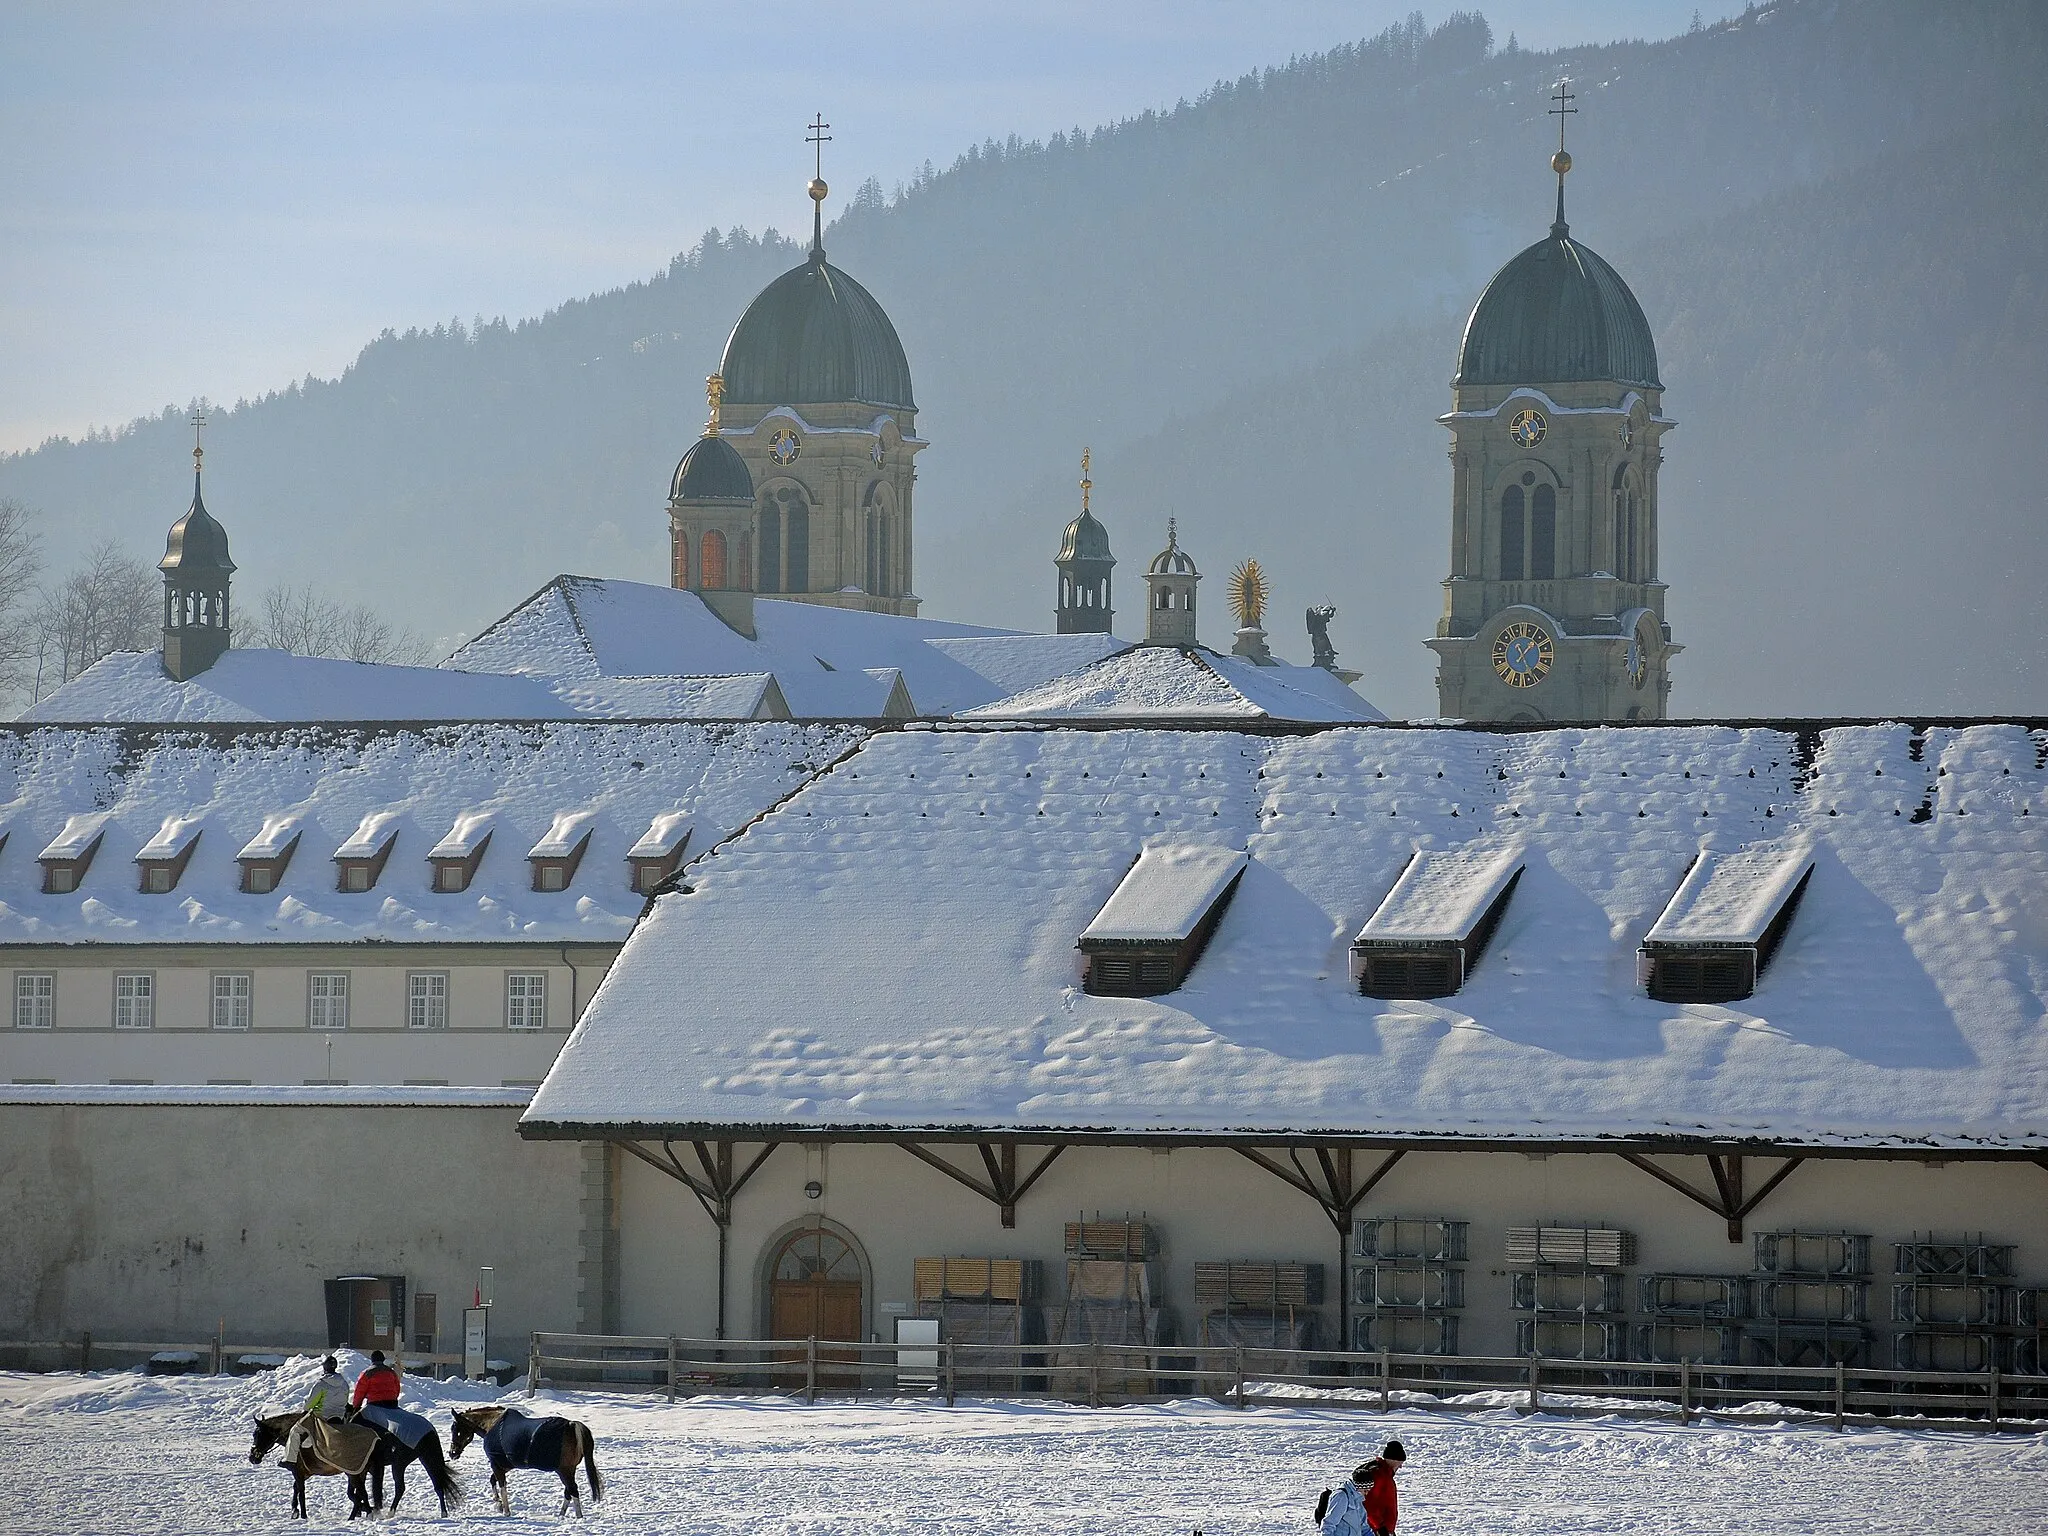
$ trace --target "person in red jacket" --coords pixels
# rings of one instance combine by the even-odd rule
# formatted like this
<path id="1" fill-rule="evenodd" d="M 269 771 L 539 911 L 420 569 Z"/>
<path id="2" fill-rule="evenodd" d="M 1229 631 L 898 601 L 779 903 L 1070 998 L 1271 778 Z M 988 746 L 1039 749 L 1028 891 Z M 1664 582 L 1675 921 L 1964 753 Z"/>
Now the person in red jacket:
<path id="1" fill-rule="evenodd" d="M 401 1396 L 401 1384 L 398 1372 L 386 1362 L 384 1354 L 380 1350 L 371 1353 L 371 1366 L 358 1377 L 354 1385 L 350 1407 L 360 1410 L 365 1404 L 386 1407 L 397 1407 Z"/>
<path id="2" fill-rule="evenodd" d="M 1361 1484 L 1366 1528 L 1374 1536 L 1394 1536 L 1398 1522 L 1399 1504 L 1395 1476 L 1405 1462 L 1405 1449 L 1397 1439 L 1387 1443 L 1379 1456 L 1354 1473 L 1354 1480 Z"/>

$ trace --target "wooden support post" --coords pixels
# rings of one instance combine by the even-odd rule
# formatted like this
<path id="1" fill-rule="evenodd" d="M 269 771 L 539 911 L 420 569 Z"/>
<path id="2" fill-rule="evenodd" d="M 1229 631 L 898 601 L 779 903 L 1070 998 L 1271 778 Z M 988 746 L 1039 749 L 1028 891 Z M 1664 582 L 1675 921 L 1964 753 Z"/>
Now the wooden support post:
<path id="1" fill-rule="evenodd" d="M 667 1382 L 667 1393 L 669 1404 L 674 1405 L 678 1392 L 679 1346 L 677 1336 L 671 1335 L 668 1339 Z"/>
<path id="2" fill-rule="evenodd" d="M 1390 1351 L 1383 1345 L 1379 1353 L 1379 1370 L 1381 1393 L 1381 1409 L 1383 1413 L 1390 1410 L 1391 1400 Z"/>
<path id="3" fill-rule="evenodd" d="M 815 1335 L 807 1336 L 805 1362 L 805 1390 L 807 1403 L 815 1405 L 817 1394 L 817 1339 Z"/>
<path id="4" fill-rule="evenodd" d="M 1533 1414 L 1540 1410 L 1540 1355 L 1532 1351 L 1529 1359 L 1526 1412 Z"/>
<path id="5" fill-rule="evenodd" d="M 527 1378 L 528 1382 L 527 1395 L 530 1399 L 535 1395 L 540 1384 L 541 1365 L 542 1357 L 541 1352 L 540 1335 L 537 1331 L 531 1334 Z M 488 1370 L 488 1360 L 486 1366 Z"/>
<path id="6" fill-rule="evenodd" d="M 1834 1404 L 1833 1427 L 1838 1432 L 1843 1430 L 1846 1410 L 1846 1375 L 1844 1362 L 1837 1360 L 1834 1367 Z"/>
<path id="7" fill-rule="evenodd" d="M 1245 1363 L 1245 1348 L 1241 1345 L 1234 1350 L 1235 1398 L 1235 1405 L 1241 1412 L 1246 1406 Z"/>
<path id="8" fill-rule="evenodd" d="M 83 1374 L 89 1372 L 91 1367 L 92 1336 L 89 1330 L 82 1333 L 80 1343 L 79 1371 Z"/>
<path id="9" fill-rule="evenodd" d="M 1099 1341 L 1091 1346 L 1089 1399 L 1091 1408 L 1099 1408 L 1101 1404 L 1101 1364 L 1103 1347 Z"/>
<path id="10" fill-rule="evenodd" d="M 2001 1372 L 1995 1362 L 1989 1367 L 1988 1389 L 1989 1425 L 1994 1431 L 2000 1427 Z"/>
<path id="11" fill-rule="evenodd" d="M 216 1376 L 222 1374 L 223 1354 L 223 1330 L 217 1332 L 210 1344 L 210 1374 Z"/>
<path id="12" fill-rule="evenodd" d="M 1691 1420 L 1691 1362 L 1689 1357 L 1683 1357 L 1679 1367 L 1679 1402 L 1682 1424 L 1689 1424 Z"/>
<path id="13" fill-rule="evenodd" d="M 956 1391 L 956 1367 L 953 1343 L 947 1342 L 941 1345 L 941 1366 L 943 1373 L 945 1402 L 949 1407 L 954 1406 Z"/>

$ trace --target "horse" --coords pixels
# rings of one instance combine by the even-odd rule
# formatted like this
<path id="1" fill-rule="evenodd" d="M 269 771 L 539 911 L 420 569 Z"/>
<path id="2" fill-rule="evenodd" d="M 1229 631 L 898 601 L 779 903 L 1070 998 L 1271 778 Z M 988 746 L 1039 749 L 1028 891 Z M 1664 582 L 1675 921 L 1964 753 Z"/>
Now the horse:
<path id="1" fill-rule="evenodd" d="M 351 1504 L 350 1521 L 373 1514 L 361 1472 L 350 1472 L 321 1458 L 309 1439 L 301 1448 L 298 1459 L 289 1465 L 293 1476 L 292 1511 L 298 1519 L 308 1518 L 305 1488 L 310 1476 L 344 1475 Z M 305 1409 L 255 1419 L 253 1439 L 249 1454 L 250 1464 L 259 1464 L 270 1450 L 284 1445 L 293 1429 L 309 1416 Z M 373 1452 L 371 1466 L 383 1449 L 380 1435 L 378 1452 Z"/>
<path id="2" fill-rule="evenodd" d="M 389 1509 L 395 1514 L 406 1491 L 406 1469 L 416 1461 L 423 1465 L 444 1516 L 462 1507 L 466 1495 L 445 1457 L 438 1431 L 423 1418 L 408 1414 L 418 1429 L 417 1445 L 408 1445 L 397 1427 L 373 1419 L 367 1410 L 359 1410 L 355 1421 L 377 1430 L 382 1444 L 370 1467 L 374 1507 L 380 1513 L 384 1510 L 383 1473 L 387 1463 L 393 1473 L 395 1488 Z"/>
<path id="3" fill-rule="evenodd" d="M 594 1437 L 582 1422 L 556 1417 L 536 1419 L 508 1406 L 454 1411 L 449 1459 L 458 1459 L 472 1440 L 481 1437 L 492 1468 L 491 1485 L 501 1513 L 510 1514 L 507 1473 L 515 1466 L 555 1472 L 561 1479 L 564 1495 L 558 1516 L 573 1507 L 579 1517 L 584 1513 L 574 1474 L 579 1462 L 584 1466 L 593 1503 L 603 1498 L 603 1483 L 594 1458 Z"/>

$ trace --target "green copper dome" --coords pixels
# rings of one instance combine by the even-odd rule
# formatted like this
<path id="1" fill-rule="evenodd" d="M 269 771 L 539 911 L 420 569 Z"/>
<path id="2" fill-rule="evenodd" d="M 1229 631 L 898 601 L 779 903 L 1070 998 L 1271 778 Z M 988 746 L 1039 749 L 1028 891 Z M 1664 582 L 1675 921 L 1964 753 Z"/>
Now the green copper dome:
<path id="1" fill-rule="evenodd" d="M 1548 237 L 1520 253 L 1494 276 L 1474 307 L 1464 332 L 1455 384 L 1520 386 L 1582 381 L 1604 381 L 1660 389 L 1654 341 L 1642 309 L 1624 281 L 1604 259 L 1571 238 L 1560 219 Z"/>
<path id="2" fill-rule="evenodd" d="M 908 363 L 895 329 L 879 303 L 851 277 L 825 261 L 822 250 L 815 250 L 807 261 L 776 279 L 755 298 L 730 334 L 721 363 L 725 403 L 767 406 L 851 402 L 889 408 L 915 409 Z"/>
<path id="3" fill-rule="evenodd" d="M 751 502 L 754 490 L 751 476 L 742 458 L 724 437 L 707 434 L 685 452 L 672 478 L 670 498 L 681 500 L 731 500 Z"/>

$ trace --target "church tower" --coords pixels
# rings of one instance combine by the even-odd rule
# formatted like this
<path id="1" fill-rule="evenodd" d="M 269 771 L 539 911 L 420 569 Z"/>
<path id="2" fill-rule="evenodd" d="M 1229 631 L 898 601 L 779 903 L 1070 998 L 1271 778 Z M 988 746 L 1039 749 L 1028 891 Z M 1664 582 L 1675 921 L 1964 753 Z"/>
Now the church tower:
<path id="1" fill-rule="evenodd" d="M 808 190 L 814 205 L 814 237 L 807 260 L 775 280 L 752 301 L 728 338 L 717 376 L 722 382 L 721 437 L 748 471 L 752 503 L 751 588 L 761 595 L 912 617 L 920 604 L 912 581 L 914 455 L 927 445 L 915 435 L 915 404 L 907 360 L 893 325 L 880 305 L 857 281 L 827 262 L 822 240 L 822 203 L 827 194 L 820 162 Z M 828 124 L 817 121 L 809 141 L 821 148 Z M 728 565 L 728 579 L 736 580 L 737 562 Z"/>
<path id="2" fill-rule="evenodd" d="M 203 448 L 194 441 L 194 495 L 188 511 L 168 530 L 166 554 L 158 565 L 164 576 L 164 609 L 161 656 L 164 673 L 173 680 L 183 682 L 211 668 L 230 647 L 230 576 L 234 570 L 225 529 L 207 512 L 201 491 Z M 195 431 L 204 428 L 204 413 L 193 416 Z"/>
<path id="3" fill-rule="evenodd" d="M 1112 633 L 1111 571 L 1115 563 L 1105 526 L 1093 517 L 1089 507 L 1092 482 L 1089 476 L 1090 452 L 1084 448 L 1081 479 L 1082 505 L 1080 514 L 1066 526 L 1055 562 L 1058 578 L 1058 597 L 1056 609 L 1056 633 Z"/>
<path id="4" fill-rule="evenodd" d="M 1188 646 L 1197 645 L 1197 584 L 1201 578 L 1193 559 L 1178 547 L 1176 521 L 1169 519 L 1169 544 L 1151 562 L 1147 572 L 1147 616 L 1146 643 Z"/>
<path id="5" fill-rule="evenodd" d="M 1675 423 L 1663 416 L 1654 341 L 1638 301 L 1611 266 L 1570 235 L 1564 212 L 1564 181 L 1573 161 L 1563 147 L 1563 124 L 1574 96 L 1560 83 L 1553 112 L 1560 118 L 1557 212 L 1548 237 L 1517 255 L 1489 282 L 1468 319 L 1453 385 L 1453 410 L 1440 420 L 1450 429 L 1453 472 L 1451 567 L 1436 635 L 1426 643 L 1438 654 L 1440 714 L 1470 720 L 1620 721 L 1666 717 L 1672 643 L 1664 615 L 1665 586 L 1658 578 L 1658 483 L 1663 436 Z"/>
<path id="6" fill-rule="evenodd" d="M 757 526 L 752 477 L 743 459 L 721 432 L 722 379 L 715 374 L 706 380 L 710 414 L 704 435 L 683 455 L 672 477 L 669 507 L 671 539 L 671 580 L 673 587 L 697 592 L 728 624 L 749 638 L 753 637 L 754 540 Z"/>

